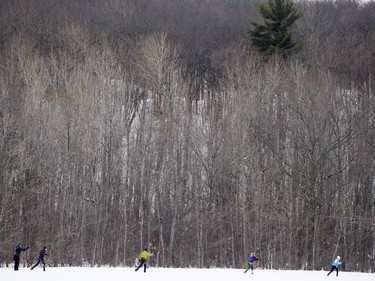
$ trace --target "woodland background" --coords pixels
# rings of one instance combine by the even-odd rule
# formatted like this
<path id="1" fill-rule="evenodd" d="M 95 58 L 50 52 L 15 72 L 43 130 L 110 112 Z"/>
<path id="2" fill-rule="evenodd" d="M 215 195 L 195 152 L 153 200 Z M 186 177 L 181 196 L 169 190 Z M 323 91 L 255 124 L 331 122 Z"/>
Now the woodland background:
<path id="1" fill-rule="evenodd" d="M 41 247 L 47 246 L 50 253 L 47 262 L 54 265 L 132 265 L 136 256 L 146 246 L 155 253 L 152 264 L 165 267 L 244 267 L 249 254 L 255 250 L 260 258 L 259 267 L 279 269 L 328 269 L 335 254 L 344 257 L 344 270 L 373 272 L 375 268 L 375 229 L 374 144 L 375 2 L 335 1 L 296 2 L 303 15 L 294 25 L 294 39 L 301 42 L 302 50 L 287 63 L 275 59 L 265 64 L 246 48 L 249 20 L 261 22 L 257 1 L 245 0 L 186 1 L 180 0 L 8 0 L 0 3 L 0 263 L 10 264 L 14 245 L 20 243 L 31 248 L 26 254 L 35 259 Z"/>

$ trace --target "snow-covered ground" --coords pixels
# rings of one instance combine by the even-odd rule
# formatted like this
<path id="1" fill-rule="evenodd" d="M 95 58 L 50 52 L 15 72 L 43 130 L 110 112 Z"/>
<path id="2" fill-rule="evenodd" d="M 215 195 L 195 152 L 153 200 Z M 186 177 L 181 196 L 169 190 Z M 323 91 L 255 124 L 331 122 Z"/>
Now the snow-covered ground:
<path id="1" fill-rule="evenodd" d="M 109 268 L 103 267 L 99 268 L 71 267 L 47 268 L 44 273 L 41 267 L 37 267 L 32 271 L 27 268 L 21 268 L 17 273 L 11 268 L 0 268 L 0 281 L 72 281 L 76 280 L 83 281 L 115 281 L 119 280 L 128 281 L 140 281 L 144 280 L 161 281 L 204 281 L 208 280 L 219 281 L 228 281 L 233 280 L 237 281 L 246 280 L 277 281 L 307 281 L 330 280 L 330 279 L 344 281 L 375 281 L 375 274 L 366 273 L 339 272 L 339 277 L 336 277 L 334 272 L 327 278 L 327 271 L 296 271 L 255 269 L 253 274 L 249 273 L 243 274 L 244 270 L 238 269 L 188 269 L 166 268 L 149 268 L 145 274 L 142 270 L 135 272 L 133 268 Z"/>

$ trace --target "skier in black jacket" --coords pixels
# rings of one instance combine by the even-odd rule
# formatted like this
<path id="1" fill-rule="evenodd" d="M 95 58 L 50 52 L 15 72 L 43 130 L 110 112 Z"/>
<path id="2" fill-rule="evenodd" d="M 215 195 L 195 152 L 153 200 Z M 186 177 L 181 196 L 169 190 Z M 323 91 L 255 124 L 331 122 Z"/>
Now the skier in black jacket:
<path id="1" fill-rule="evenodd" d="M 47 248 L 45 247 L 43 247 L 43 248 L 40 252 L 37 263 L 32 267 L 31 268 L 32 271 L 36 266 L 38 266 L 40 262 L 43 264 L 43 271 L 45 271 L 45 265 L 44 256 L 49 255 L 46 252 Z"/>
<path id="2" fill-rule="evenodd" d="M 15 248 L 14 253 L 13 259 L 15 263 L 14 268 L 15 271 L 18 271 L 20 259 L 20 255 L 22 251 L 25 251 L 30 248 L 29 247 L 23 248 L 22 247 L 19 243 Z"/>

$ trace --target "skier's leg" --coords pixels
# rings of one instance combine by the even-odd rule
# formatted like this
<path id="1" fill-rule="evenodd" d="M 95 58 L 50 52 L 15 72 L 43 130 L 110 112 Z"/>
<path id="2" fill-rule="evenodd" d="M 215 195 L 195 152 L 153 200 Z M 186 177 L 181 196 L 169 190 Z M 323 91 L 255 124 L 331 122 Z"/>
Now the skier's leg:
<path id="1" fill-rule="evenodd" d="M 43 271 L 45 271 L 45 265 L 46 265 L 44 260 L 41 261 L 43 265 Z"/>
<path id="2" fill-rule="evenodd" d="M 336 267 L 336 276 L 338 276 L 338 267 Z"/>
<path id="3" fill-rule="evenodd" d="M 139 267 L 140 269 L 141 260 L 140 262 L 139 260 L 138 265 L 135 270 L 136 271 L 138 271 Z"/>
<path id="4" fill-rule="evenodd" d="M 31 267 L 31 271 L 32 270 L 37 266 L 38 266 L 40 262 L 39 258 L 37 262 L 34 266 Z"/>
<path id="5" fill-rule="evenodd" d="M 144 262 L 144 273 L 146 273 L 146 270 L 147 266 L 146 262 Z"/>
<path id="6" fill-rule="evenodd" d="M 250 263 L 249 261 L 247 268 L 244 273 L 245 273 L 251 268 Z"/>
<path id="7" fill-rule="evenodd" d="M 333 267 L 335 266 L 332 266 L 330 272 L 326 275 L 328 276 L 332 273 L 335 268 Z"/>
<path id="8" fill-rule="evenodd" d="M 139 262 L 139 264 L 137 268 L 134 270 L 136 271 L 140 270 L 138 269 L 141 268 L 144 263 L 144 261 L 142 258 Z"/>
<path id="9" fill-rule="evenodd" d="M 18 271 L 20 258 L 19 255 L 14 255 L 14 263 L 15 261 L 14 270 L 17 271 Z"/>

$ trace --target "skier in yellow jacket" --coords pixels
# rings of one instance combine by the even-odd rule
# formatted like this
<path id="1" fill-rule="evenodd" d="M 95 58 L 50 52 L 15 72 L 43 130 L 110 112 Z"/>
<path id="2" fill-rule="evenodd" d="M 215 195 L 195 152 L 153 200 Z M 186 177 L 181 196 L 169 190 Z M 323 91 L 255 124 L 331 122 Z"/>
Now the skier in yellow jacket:
<path id="1" fill-rule="evenodd" d="M 139 264 L 137 268 L 136 267 L 135 271 L 139 271 L 137 270 L 140 269 L 143 265 L 144 267 L 144 272 L 146 272 L 146 268 L 147 266 L 146 262 L 147 258 L 153 256 L 153 253 L 148 252 L 146 247 L 143 252 L 142 251 L 138 257 L 139 263 Z"/>

